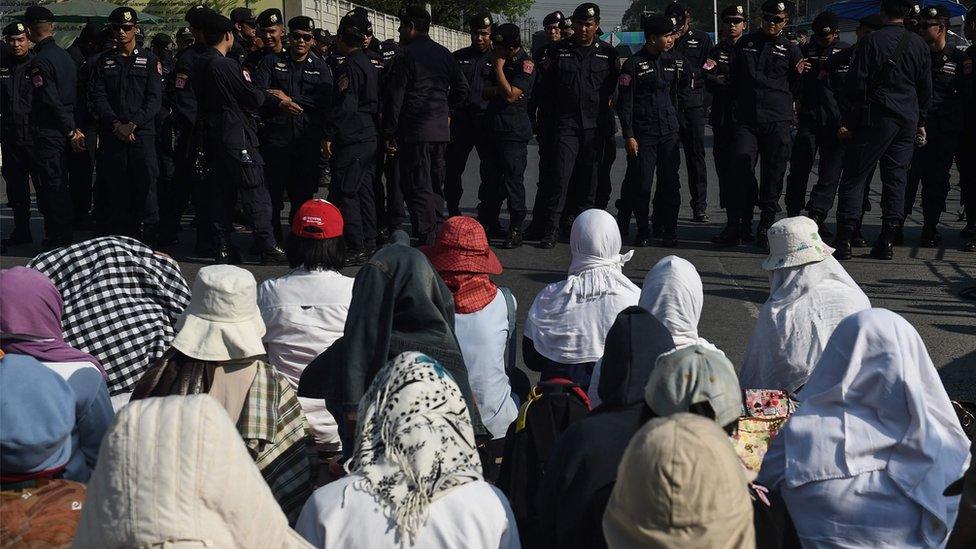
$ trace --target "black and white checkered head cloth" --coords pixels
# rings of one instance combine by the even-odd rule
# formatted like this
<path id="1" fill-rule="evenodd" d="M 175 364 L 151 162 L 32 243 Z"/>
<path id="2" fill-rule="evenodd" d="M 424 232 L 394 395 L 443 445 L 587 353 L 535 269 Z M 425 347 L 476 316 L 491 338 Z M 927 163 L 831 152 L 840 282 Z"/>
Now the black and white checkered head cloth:
<path id="1" fill-rule="evenodd" d="M 125 237 L 104 237 L 93 239 L 38 255 L 27 265 L 46 274 L 60 291 L 64 302 L 62 327 L 66 343 L 97 357 L 108 374 L 108 388 L 111 395 L 127 393 L 149 366 L 167 350 L 175 334 L 174 325 L 190 301 L 190 290 L 175 261 L 157 255 L 137 240 Z"/>

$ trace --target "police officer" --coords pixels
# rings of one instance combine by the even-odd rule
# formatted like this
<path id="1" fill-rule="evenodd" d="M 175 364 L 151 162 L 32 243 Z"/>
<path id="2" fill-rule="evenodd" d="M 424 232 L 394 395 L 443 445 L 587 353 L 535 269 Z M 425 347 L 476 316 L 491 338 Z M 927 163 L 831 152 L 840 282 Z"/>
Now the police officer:
<path id="1" fill-rule="evenodd" d="M 468 98 L 468 84 L 450 52 L 429 37 L 430 15 L 424 8 L 409 6 L 401 9 L 399 30 L 401 49 L 388 76 L 383 111 L 383 130 L 387 152 L 398 156 L 400 183 L 409 208 L 415 234 L 422 245 L 432 242 L 437 228 L 444 216 L 444 188 L 446 147 L 450 139 L 449 112 Z"/>
<path id="2" fill-rule="evenodd" d="M 177 53 L 193 45 L 195 38 L 193 33 L 189 27 L 183 27 L 176 33 Z"/>
<path id="3" fill-rule="evenodd" d="M 31 58 L 26 27 L 22 22 L 14 22 L 5 26 L 2 31 L 4 46 L 0 53 L 0 147 L 3 163 L 1 167 L 9 204 L 13 212 L 13 231 L 1 241 L 4 247 L 32 242 L 30 230 L 30 192 L 29 183 L 33 153 L 31 132 L 28 124 L 31 98 L 31 82 L 28 71 Z"/>
<path id="4" fill-rule="evenodd" d="M 767 0 L 762 6 L 763 24 L 760 30 L 752 32 L 737 42 L 732 73 L 732 93 L 735 99 L 736 132 L 734 138 L 732 166 L 734 181 L 733 197 L 727 209 L 728 218 L 726 228 L 713 240 L 720 245 L 736 245 L 740 240 L 741 225 L 752 224 L 753 208 L 758 203 L 761 214 L 756 237 L 757 245 L 767 247 L 766 231 L 774 222 L 778 211 L 783 179 L 790 153 L 790 128 L 793 118 L 793 89 L 803 69 L 799 48 L 790 43 L 782 33 L 789 19 L 787 0 Z M 762 163 L 758 188 L 755 175 L 756 163 L 761 158 Z"/>
<path id="5" fill-rule="evenodd" d="M 524 175 L 527 159 L 527 144 L 532 135 L 532 129 L 527 110 L 527 106 L 535 80 L 535 63 L 522 47 L 519 27 L 508 22 L 493 28 L 491 36 L 492 48 L 490 58 L 491 69 L 485 78 L 483 94 L 488 100 L 485 111 L 484 126 L 487 136 L 485 163 L 490 164 L 488 189 L 484 197 L 492 202 L 479 204 L 479 217 L 497 221 L 502 201 L 507 200 L 510 222 L 501 248 L 512 249 L 521 246 L 523 238 L 522 229 L 527 212 L 525 202 Z"/>
<path id="6" fill-rule="evenodd" d="M 708 33 L 690 27 L 691 13 L 688 9 L 675 1 L 668 5 L 664 15 L 677 18 L 680 23 L 679 36 L 674 45 L 674 52 L 684 59 L 683 71 L 686 85 L 678 91 L 678 118 L 680 126 L 680 136 L 688 173 L 688 185 L 693 216 L 692 220 L 697 223 L 704 223 L 708 221 L 707 208 L 707 176 L 705 160 L 704 137 L 705 114 L 704 103 L 705 80 L 703 70 L 708 54 L 714 45 Z"/>
<path id="7" fill-rule="evenodd" d="M 379 147 L 382 155 L 382 165 L 380 169 L 385 181 L 385 202 L 377 206 L 378 234 L 378 243 L 386 241 L 392 231 L 409 225 L 409 218 L 399 176 L 399 168 L 395 156 L 388 155 L 384 143 L 380 143 Z M 380 89 L 381 105 L 385 100 L 385 95 L 387 87 L 383 85 L 387 80 L 399 52 L 399 45 L 396 40 L 390 38 L 381 43 L 381 50 L 384 66 L 380 79 Z M 382 128 L 382 116 L 380 116 L 380 125 Z"/>
<path id="8" fill-rule="evenodd" d="M 687 85 L 683 80 L 681 59 L 671 52 L 682 23 L 677 17 L 656 13 L 644 15 L 642 23 L 646 42 L 643 48 L 624 62 L 619 78 L 619 92 L 617 110 L 624 139 L 630 176 L 621 192 L 621 202 L 630 204 L 636 214 L 638 232 L 634 246 L 650 246 L 652 237 L 648 225 L 651 193 L 655 172 L 659 175 L 657 196 L 655 200 L 655 221 L 660 224 L 661 244 L 666 247 L 677 246 L 677 218 L 680 205 L 680 186 L 678 172 L 680 161 L 679 145 L 678 96 L 680 88 Z"/>
<path id="9" fill-rule="evenodd" d="M 728 209 L 733 192 L 732 153 L 735 132 L 734 105 L 730 91 L 730 80 L 736 45 L 743 35 L 747 26 L 745 4 L 734 4 L 724 8 L 720 15 L 720 41 L 710 51 L 703 66 L 706 87 L 712 98 L 709 119 L 713 134 L 713 152 L 715 169 L 718 180 L 720 208 Z M 751 224 L 745 224 L 740 227 L 739 238 L 745 241 L 751 240 Z"/>
<path id="10" fill-rule="evenodd" d="M 928 45 L 931 53 L 932 99 L 926 118 L 927 144 L 915 149 L 907 181 L 904 212 L 906 217 L 911 214 L 920 183 L 922 188 L 923 225 L 920 246 L 929 248 L 937 247 L 941 240 L 937 227 L 942 213 L 945 209 L 949 188 L 950 171 L 963 129 L 962 99 L 964 87 L 965 52 L 947 45 L 947 34 L 950 15 L 946 6 L 924 6 L 916 30 Z"/>
<path id="11" fill-rule="evenodd" d="M 976 6 L 971 6 L 966 16 L 964 30 L 966 38 L 972 42 L 965 52 L 966 56 L 963 62 L 963 90 L 964 130 L 961 136 L 957 166 L 960 173 L 961 198 L 965 208 L 967 223 L 959 235 L 968 241 L 964 246 L 965 251 L 976 252 L 976 131 L 973 131 L 976 126 Z"/>
<path id="12" fill-rule="evenodd" d="M 837 137 L 839 120 L 833 107 L 836 103 L 832 91 L 827 85 L 827 72 L 825 68 L 828 58 L 847 48 L 848 44 L 839 40 L 838 18 L 833 12 L 825 11 L 815 17 L 812 24 L 813 38 L 800 48 L 805 66 L 796 100 L 798 104 L 798 130 L 794 140 L 790 164 L 790 171 L 786 182 L 785 203 L 788 217 L 798 216 L 805 207 L 807 184 L 816 154 L 819 150 L 818 182 L 834 189 L 840 178 L 842 153 L 842 147 Z M 822 228 L 826 212 L 810 210 L 811 216 Z"/>
<path id="13" fill-rule="evenodd" d="M 904 198 L 908 167 L 913 154 L 916 138 L 925 139 L 926 113 L 931 102 L 931 54 L 921 37 L 904 29 L 904 19 L 913 9 L 908 0 L 882 0 L 881 11 L 886 26 L 864 37 L 856 48 L 843 94 L 848 107 L 842 126 L 852 134 L 843 133 L 839 137 L 852 140 L 844 159 L 844 171 L 838 193 L 837 222 L 837 236 L 834 242 L 835 258 L 848 259 L 852 256 L 851 239 L 862 215 L 864 186 L 868 184 L 867 178 L 880 160 L 882 187 L 882 231 L 871 252 L 872 257 L 879 259 L 892 259 L 895 236 L 904 217 Z"/>
<path id="14" fill-rule="evenodd" d="M 290 205 L 289 222 L 299 206 L 314 196 L 319 180 L 319 165 L 311 160 L 318 157 L 324 133 L 324 116 L 332 99 L 333 74 L 326 62 L 311 54 L 313 40 L 314 22 L 308 16 L 297 16 L 288 21 L 290 44 L 287 51 L 266 56 L 258 66 L 254 74 L 254 87 L 270 92 L 261 113 L 264 125 L 260 132 L 261 154 L 265 162 L 265 180 L 268 186 L 273 207 L 271 221 L 276 239 L 281 241 L 281 224 L 280 213 L 283 206 L 283 194 L 286 190 Z"/>
<path id="15" fill-rule="evenodd" d="M 336 50 L 343 56 L 335 70 L 336 96 L 326 114 L 325 141 L 324 147 L 331 160 L 332 181 L 330 185 L 330 200 L 342 211 L 348 265 L 358 265 L 364 263 L 375 248 L 377 231 L 373 181 L 377 143 L 377 130 L 375 121 L 379 108 L 379 76 L 362 47 L 367 31 L 371 26 L 367 18 L 361 14 L 351 12 L 341 18 L 337 33 Z"/>
<path id="16" fill-rule="evenodd" d="M 93 64 L 89 95 L 93 114 L 98 124 L 99 145 L 98 169 L 109 190 L 111 226 L 112 233 L 138 238 L 155 238 L 155 226 L 158 222 L 156 195 L 156 180 L 158 169 L 155 147 L 155 117 L 161 106 L 161 68 L 155 55 L 150 50 L 138 48 L 135 42 L 138 13 L 130 7 L 119 7 L 112 11 L 108 21 L 116 40 L 116 47 L 99 55 Z M 143 234 L 144 229 L 152 234 Z"/>
<path id="17" fill-rule="evenodd" d="M 77 68 L 69 55 L 55 43 L 53 15 L 46 7 L 34 5 L 25 10 L 24 21 L 30 40 L 35 43 L 30 66 L 30 77 L 33 89 L 29 119 L 34 147 L 34 155 L 31 174 L 38 201 L 38 206 L 44 218 L 45 238 L 42 244 L 46 250 L 70 244 L 72 240 L 72 204 L 66 178 L 67 153 L 69 145 L 80 150 L 84 142 L 84 134 L 75 125 L 74 114 L 77 80 Z"/>
<path id="18" fill-rule="evenodd" d="M 335 42 L 335 37 L 327 30 L 320 28 L 316 28 L 313 32 L 314 40 L 313 53 L 324 60 L 328 58 L 330 50 L 333 46 Z"/>
<path id="19" fill-rule="evenodd" d="M 66 50 L 76 65 L 78 72 L 76 97 L 75 124 L 84 134 L 94 136 L 96 131 L 87 106 L 87 89 L 90 78 L 89 60 L 101 52 L 104 45 L 100 38 L 101 31 L 95 22 L 87 22 L 80 34 Z M 91 228 L 92 223 L 91 212 L 93 201 L 93 177 L 96 148 L 92 146 L 83 150 L 69 151 L 67 168 L 68 174 L 68 183 L 72 198 L 74 217 L 73 225 L 77 229 Z"/>
<path id="20" fill-rule="evenodd" d="M 246 7 L 239 7 L 233 9 L 230 13 L 230 18 L 234 25 L 234 44 L 228 56 L 242 63 L 247 54 L 255 50 L 256 27 L 257 23 L 251 9 Z"/>
<path id="21" fill-rule="evenodd" d="M 249 75 L 253 73 L 261 62 L 266 56 L 281 53 L 284 49 L 283 43 L 284 33 L 284 21 L 280 10 L 276 8 L 270 8 L 261 12 L 256 19 L 257 28 L 256 37 L 261 41 L 262 47 L 246 54 L 242 63 L 246 73 Z"/>
<path id="22" fill-rule="evenodd" d="M 571 225 L 568 215 L 564 221 L 562 216 L 576 212 L 563 212 L 571 193 L 576 197 L 577 211 L 592 208 L 595 199 L 597 168 L 596 152 L 600 149 L 597 138 L 597 125 L 601 111 L 607 107 L 616 87 L 617 51 L 595 39 L 600 20 L 600 7 L 589 2 L 578 6 L 572 16 L 574 34 L 570 40 L 563 39 L 551 48 L 539 82 L 538 92 L 542 97 L 553 98 L 552 123 L 555 131 L 553 159 L 556 173 L 551 191 L 546 193 L 544 215 L 547 225 L 540 247 L 553 248 L 556 243 L 560 220 Z M 569 186 L 574 170 L 578 171 L 578 188 L 571 190 Z"/>
<path id="23" fill-rule="evenodd" d="M 568 18 L 564 18 L 563 20 L 559 22 L 559 27 L 561 38 L 561 40 L 567 40 L 573 36 L 575 32 L 575 28 L 572 19 Z"/>
<path id="24" fill-rule="evenodd" d="M 468 22 L 471 40 L 471 45 L 453 52 L 453 56 L 469 86 L 469 93 L 466 101 L 451 113 L 451 141 L 447 149 L 447 174 L 445 182 L 445 195 L 449 216 L 460 215 L 460 200 L 463 192 L 462 177 L 470 153 L 473 148 L 477 149 L 480 162 L 481 185 L 479 189 L 479 200 L 488 200 L 484 193 L 488 190 L 487 183 L 493 176 L 487 172 L 491 167 L 486 160 L 487 137 L 483 123 L 483 116 L 487 102 L 482 95 L 485 85 L 485 78 L 491 71 L 491 45 L 492 21 L 489 13 L 480 13 L 471 17 Z M 478 217 L 490 236 L 498 232 L 497 219 Z"/>
<path id="25" fill-rule="evenodd" d="M 233 43 L 233 25 L 229 19 L 208 9 L 202 14 L 204 30 L 203 35 L 206 44 L 218 53 L 198 60 L 194 76 L 200 78 L 198 85 L 200 113 L 206 124 L 207 161 L 210 216 L 216 244 L 214 259 L 217 263 L 240 263 L 240 255 L 230 242 L 233 212 L 239 198 L 253 228 L 254 243 L 263 264 L 285 262 L 285 252 L 277 244 L 272 233 L 271 220 L 271 201 L 264 182 L 263 163 L 258 147 L 256 120 L 251 114 L 264 104 L 267 93 L 255 87 L 247 80 L 240 64 L 226 56 Z"/>

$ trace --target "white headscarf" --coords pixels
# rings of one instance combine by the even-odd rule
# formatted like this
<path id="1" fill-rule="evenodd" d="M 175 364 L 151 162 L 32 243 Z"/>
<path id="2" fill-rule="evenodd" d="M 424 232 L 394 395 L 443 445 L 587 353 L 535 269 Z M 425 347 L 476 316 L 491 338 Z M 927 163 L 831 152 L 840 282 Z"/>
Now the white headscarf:
<path id="1" fill-rule="evenodd" d="M 887 309 L 869 309 L 851 315 L 837 326 L 811 376 L 799 395 L 800 406 L 773 442 L 767 459 L 786 459 L 782 480 L 790 488 L 818 481 L 850 478 L 873 471 L 884 471 L 900 489 L 894 494 L 877 494 L 877 498 L 908 497 L 936 520 L 922 520 L 923 534 L 927 546 L 939 546 L 948 534 L 949 518 L 959 499 L 943 497 L 943 490 L 964 473 L 969 453 L 969 442 L 959 423 L 939 376 L 918 333 L 905 319 Z M 761 471 L 759 481 L 763 483 L 765 471 Z"/>
<path id="2" fill-rule="evenodd" d="M 686 260 L 671 254 L 658 261 L 645 277 L 639 301 L 640 306 L 651 313 L 670 331 L 677 350 L 692 345 L 701 345 L 715 349 L 712 345 L 698 335 L 698 328 L 703 306 L 703 287 L 701 279 L 693 265 Z"/>
<path id="3" fill-rule="evenodd" d="M 528 313 L 524 334 L 532 340 L 537 352 L 548 359 L 564 364 L 576 364 L 596 361 L 602 357 L 606 336 L 618 313 L 629 306 L 636 305 L 640 294 L 640 289 L 623 274 L 622 267 L 633 255 L 633 251 L 620 255 L 621 237 L 615 219 L 604 210 L 590 209 L 578 216 L 574 222 L 570 239 L 572 259 L 567 280 L 547 285 L 536 297 Z"/>
<path id="4" fill-rule="evenodd" d="M 747 350 L 745 361 L 739 374 L 742 388 L 782 389 L 793 392 L 805 383 L 835 328 L 842 320 L 851 314 L 871 307 L 869 300 L 841 265 L 831 256 L 822 261 L 795 267 L 774 270 L 769 273 L 770 295 L 762 307 Z"/>

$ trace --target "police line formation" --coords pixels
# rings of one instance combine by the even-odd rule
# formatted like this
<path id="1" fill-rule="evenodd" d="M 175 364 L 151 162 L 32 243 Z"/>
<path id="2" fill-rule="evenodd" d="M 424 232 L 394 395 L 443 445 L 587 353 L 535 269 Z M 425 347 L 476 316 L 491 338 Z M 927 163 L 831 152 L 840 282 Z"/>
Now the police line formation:
<path id="1" fill-rule="evenodd" d="M 951 164 L 957 162 L 967 223 L 961 233 L 966 251 L 976 251 L 976 128 L 973 63 L 976 47 L 958 48 L 948 35 L 949 14 L 943 6 L 920 7 L 907 0 L 882 0 L 880 13 L 860 20 L 855 45 L 840 42 L 837 16 L 825 11 L 813 20 L 811 40 L 801 46 L 784 33 L 794 6 L 786 0 L 764 1 L 760 28 L 748 32 L 745 6 L 732 4 L 720 13 L 719 43 L 690 26 L 692 14 L 676 2 L 642 17 L 646 45 L 621 63 L 617 49 L 600 39 L 600 6 L 584 2 L 568 17 L 557 11 L 544 18 L 547 42 L 530 53 L 522 46 L 518 27 L 483 14 L 469 19 L 472 45 L 452 53 L 429 38 L 430 13 L 416 6 L 400 10 L 399 42 L 374 40 L 367 12 L 359 7 L 341 18 L 335 37 L 302 15 L 285 22 L 279 10 L 234 9 L 228 18 L 200 4 L 188 9 L 175 56 L 169 35 L 156 35 L 144 49 L 136 10 L 118 7 L 103 30 L 90 25 L 67 52 L 55 44 L 53 14 L 43 6 L 29 6 L 22 21 L 3 28 L 2 105 L 3 172 L 15 223 L 3 246 L 31 243 L 29 181 L 34 184 L 48 249 L 67 245 L 77 228 L 136 237 L 161 248 L 178 243 L 182 217 L 193 204 L 197 254 L 225 264 L 243 261 L 231 238 L 235 222 L 252 228 L 252 252 L 264 263 L 284 263 L 280 219 L 286 195 L 293 211 L 328 181 L 328 197 L 343 213 L 349 264 L 362 264 L 395 227 L 410 226 L 418 243 L 430 243 L 444 216 L 460 214 L 461 177 L 472 148 L 481 158 L 478 219 L 503 248 L 518 248 L 525 238 L 549 249 L 565 236 L 577 212 L 609 206 L 617 119 L 628 157 L 616 218 L 625 238 L 636 217 L 635 246 L 677 246 L 680 148 L 684 149 L 693 221 L 708 222 L 704 135 L 706 115 L 714 133 L 714 156 L 726 226 L 712 241 L 724 247 L 754 240 L 761 247 L 780 208 L 784 177 L 786 215 L 808 214 L 833 241 L 837 259 L 851 258 L 853 248 L 868 246 L 860 230 L 871 178 L 880 162 L 882 227 L 870 255 L 890 260 L 920 186 L 924 222 L 920 246 L 940 246 L 938 223 L 947 206 Z M 540 179 L 529 226 L 524 185 L 528 141 L 538 139 Z M 976 34 L 976 18 L 971 7 L 964 27 L 971 41 Z M 824 224 L 836 199 L 836 237 Z M 818 178 L 807 194 L 808 180 L 819 151 Z M 498 220 L 505 200 L 510 220 L 505 229 Z"/>

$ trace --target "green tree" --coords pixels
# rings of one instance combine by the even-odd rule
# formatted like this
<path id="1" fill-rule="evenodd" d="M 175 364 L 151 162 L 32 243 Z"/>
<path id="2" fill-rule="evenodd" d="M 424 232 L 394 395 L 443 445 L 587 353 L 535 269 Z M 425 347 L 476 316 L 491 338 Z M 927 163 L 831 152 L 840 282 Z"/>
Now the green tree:
<path id="1" fill-rule="evenodd" d="M 488 12 L 502 15 L 509 20 L 515 20 L 527 13 L 532 4 L 532 0 L 476 0 L 461 2 L 454 0 L 430 0 L 432 23 L 452 28 L 463 29 L 467 18 L 481 12 Z M 364 0 L 362 5 L 387 13 L 396 15 L 403 6 L 417 3 L 416 1 L 404 0 Z"/>
<path id="2" fill-rule="evenodd" d="M 641 30 L 640 22 L 642 13 L 651 11 L 658 12 L 663 12 L 669 2 L 668 0 L 635 0 L 625 12 L 622 19 L 622 25 L 625 30 L 636 31 Z M 713 7 L 712 0 L 682 0 L 681 4 L 692 12 L 692 27 L 708 32 L 714 32 Z M 729 5 L 740 4 L 748 5 L 750 11 L 751 28 L 757 20 L 760 14 L 760 7 L 763 0 L 718 0 L 717 5 L 719 12 Z"/>

